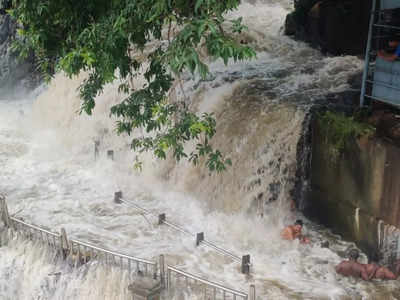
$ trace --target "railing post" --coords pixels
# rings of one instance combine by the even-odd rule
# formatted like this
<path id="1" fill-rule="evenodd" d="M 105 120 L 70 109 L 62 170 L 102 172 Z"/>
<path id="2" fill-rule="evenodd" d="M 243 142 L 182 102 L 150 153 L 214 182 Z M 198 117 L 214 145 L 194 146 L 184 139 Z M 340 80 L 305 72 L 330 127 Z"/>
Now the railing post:
<path id="1" fill-rule="evenodd" d="M 97 159 L 99 155 L 99 151 L 100 141 L 96 140 L 95 142 L 94 140 L 94 156 L 95 160 Z"/>
<path id="2" fill-rule="evenodd" d="M 107 158 L 110 158 L 108 159 L 114 160 L 114 151 L 112 150 L 108 150 L 107 153 Z"/>
<path id="3" fill-rule="evenodd" d="M 376 0 L 372 0 L 372 7 L 370 16 L 369 29 L 365 59 L 365 63 L 362 80 L 362 85 L 360 97 L 360 107 L 364 107 L 364 103 L 366 88 L 366 82 L 368 74 L 369 65 L 370 59 L 370 54 L 372 42 L 373 25 L 375 20 Z"/>
<path id="4" fill-rule="evenodd" d="M 250 285 L 249 296 L 249 300 L 256 300 L 255 285 Z"/>
<path id="5" fill-rule="evenodd" d="M 250 272 L 250 255 L 244 255 L 242 258 L 241 272 L 244 274 L 249 274 Z"/>
<path id="6" fill-rule="evenodd" d="M 68 241 L 66 232 L 64 228 L 61 228 L 60 242 L 61 252 L 64 260 L 65 259 L 66 259 L 69 253 L 69 243 Z"/>
<path id="7" fill-rule="evenodd" d="M 121 204 L 122 202 L 122 191 L 117 191 L 119 192 L 115 192 L 114 197 L 114 202 L 118 204 Z"/>
<path id="8" fill-rule="evenodd" d="M 158 225 L 162 225 L 166 220 L 166 214 L 164 213 L 162 214 L 160 214 L 159 217 Z"/>
<path id="9" fill-rule="evenodd" d="M 170 290 L 171 288 L 171 270 L 169 269 L 167 269 L 167 289 Z"/>
<path id="10" fill-rule="evenodd" d="M 160 279 L 162 288 L 165 288 L 166 284 L 165 286 L 165 264 L 164 255 L 160 255 L 159 260 L 160 275 Z"/>
<path id="11" fill-rule="evenodd" d="M 199 232 L 201 233 L 197 233 L 196 238 L 196 246 L 199 246 L 202 241 L 204 241 L 204 232 Z"/>
<path id="12" fill-rule="evenodd" d="M 9 214 L 7 205 L 6 200 L 4 195 L 0 195 L 1 207 L 2 212 L 1 217 L 4 223 L 4 224 L 7 228 L 11 227 L 11 220 Z"/>

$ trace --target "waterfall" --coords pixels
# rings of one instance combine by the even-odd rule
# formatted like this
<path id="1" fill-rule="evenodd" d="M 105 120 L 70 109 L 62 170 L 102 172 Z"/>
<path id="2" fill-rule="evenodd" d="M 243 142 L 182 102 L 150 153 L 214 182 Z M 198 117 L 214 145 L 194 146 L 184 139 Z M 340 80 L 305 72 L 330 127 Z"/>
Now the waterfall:
<path id="1" fill-rule="evenodd" d="M 186 73 L 182 75 L 183 91 L 179 87 L 170 94 L 174 100 L 187 95 L 189 107 L 197 112 L 214 112 L 217 120 L 217 132 L 212 144 L 232 159 L 233 166 L 222 174 L 211 174 L 202 166 L 193 166 L 186 162 L 161 161 L 148 154 L 140 156 L 144 163 L 142 172 L 138 173 L 132 166 L 138 154 L 129 149 L 130 137 L 115 135 L 115 119 L 109 117 L 109 108 L 124 98 L 118 91 L 118 82 L 107 85 L 97 98 L 93 116 L 78 115 L 80 104 L 77 89 L 86 74 L 70 79 L 60 72 L 34 102 L 26 100 L 0 102 L 0 153 L 2 190 L 7 196 L 10 212 L 33 223 L 58 231 L 63 226 L 71 237 L 139 257 L 153 259 L 164 253 L 169 264 L 232 288 L 246 291 L 250 283 L 255 284 L 260 299 L 346 299 L 350 297 L 370 299 L 370 286 L 359 283 L 356 290 L 349 281 L 338 281 L 333 270 L 342 259 L 341 255 L 350 244 L 305 219 L 305 229 L 314 242 L 309 246 L 282 241 L 279 235 L 282 227 L 304 216 L 289 209 L 291 201 L 296 201 L 300 208 L 305 204 L 300 199 L 307 187 L 306 165 L 310 155 L 306 148 L 310 110 L 314 102 L 328 94 L 348 89 L 347 79 L 361 70 L 363 61 L 351 56 L 327 57 L 303 43 L 295 41 L 281 34 L 282 25 L 292 3 L 287 0 L 248 0 L 230 16 L 241 16 L 250 30 L 241 37 L 257 49 L 257 58 L 249 62 L 232 63 L 227 67 L 220 61 L 210 62 L 210 78 L 204 80 Z M 12 300 L 30 294 L 35 298 L 58 299 L 87 299 L 88 289 L 99 299 L 124 299 L 127 281 L 114 272 L 110 279 L 95 269 L 86 279 L 76 270 L 67 270 L 57 283 L 52 274 L 63 268 L 50 262 L 40 249 L 20 243 L 1 248 L 0 286 L 6 287 L 10 277 L 15 284 L 12 291 L 0 290 L 0 295 Z M 205 247 L 196 247 L 194 240 L 162 226 L 131 207 L 117 205 L 112 201 L 114 192 L 122 190 L 125 198 L 137 202 L 154 214 L 165 213 L 168 218 L 194 232 L 204 232 L 208 239 L 239 255 L 250 254 L 252 258 L 252 277 L 246 278 L 239 273 L 240 266 L 233 260 Z M 94 141 L 100 141 L 98 160 L 94 160 Z M 321 240 L 330 240 L 331 250 L 319 247 Z M 106 159 L 106 150 L 114 150 L 115 161 Z M 19 278 L 22 271 L 25 275 L 23 283 Z M 385 292 L 391 293 L 391 287 L 385 287 Z M 187 299 L 194 299 L 186 291 Z M 21 117 L 20 108 L 26 112 Z M 141 85 L 140 78 L 134 84 Z"/>
<path id="2" fill-rule="evenodd" d="M 357 207 L 355 210 L 354 221 L 355 227 L 357 234 L 359 234 L 360 226 L 360 220 L 359 216 L 360 208 Z"/>

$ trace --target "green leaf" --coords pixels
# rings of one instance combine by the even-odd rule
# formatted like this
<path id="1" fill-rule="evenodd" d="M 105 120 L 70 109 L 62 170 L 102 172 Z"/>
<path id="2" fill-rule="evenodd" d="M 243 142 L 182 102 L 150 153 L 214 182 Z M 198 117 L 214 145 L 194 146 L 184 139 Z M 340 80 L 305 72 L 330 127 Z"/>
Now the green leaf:
<path id="1" fill-rule="evenodd" d="M 113 82 L 118 74 L 120 81 L 118 91 L 126 95 L 124 100 L 111 108 L 110 115 L 116 118 L 116 133 L 136 136 L 131 142 L 131 149 L 139 153 L 149 151 L 164 160 L 170 152 L 176 160 L 187 159 L 194 164 L 204 163 L 210 170 L 221 171 L 231 164 L 218 149 L 214 149 L 211 139 L 216 135 L 216 121 L 213 115 L 197 115 L 186 106 L 178 103 L 166 101 L 174 82 L 179 79 L 180 73 L 186 70 L 199 74 L 204 80 L 209 73 L 208 65 L 204 62 L 220 58 L 227 64 L 232 59 L 249 59 L 255 56 L 254 49 L 235 43 L 235 35 L 246 29 L 241 18 L 231 21 L 232 33 L 220 30 L 222 24 L 230 21 L 224 17 L 230 11 L 238 7 L 240 0 L 143 0 L 127 1 L 113 0 L 61 1 L 19 0 L 13 2 L 12 15 L 23 28 L 17 33 L 24 38 L 13 43 L 12 50 L 22 56 L 28 57 L 33 49 L 37 61 L 46 78 L 51 78 L 55 71 L 64 71 L 70 78 L 84 71 L 88 73 L 88 77 L 78 89 L 82 100 L 81 111 L 91 115 L 96 103 L 96 97 L 102 93 L 106 84 Z M 131 80 L 140 75 L 144 65 L 148 66 L 144 76 L 145 82 L 143 86 L 132 87 Z M 196 149 L 189 154 L 185 152 L 186 143 L 192 140 L 196 145 Z M 199 51 L 204 45 L 211 59 L 202 61 Z M 174 31 L 169 33 L 169 41 L 165 43 L 166 33 L 170 24 Z M 158 48 L 152 50 L 155 44 L 160 44 Z"/>

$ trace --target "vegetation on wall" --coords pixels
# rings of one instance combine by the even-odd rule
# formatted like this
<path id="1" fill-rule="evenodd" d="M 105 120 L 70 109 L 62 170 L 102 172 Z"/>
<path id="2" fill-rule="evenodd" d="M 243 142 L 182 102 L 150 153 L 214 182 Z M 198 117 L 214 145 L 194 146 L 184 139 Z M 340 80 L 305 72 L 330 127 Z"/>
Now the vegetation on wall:
<path id="1" fill-rule="evenodd" d="M 251 48 L 235 41 L 234 36 L 245 29 L 240 19 L 227 20 L 224 14 L 238 7 L 240 0 L 96 0 L 82 1 L 60 0 L 14 0 L 10 14 L 24 26 L 18 34 L 26 37 L 15 44 L 15 49 L 26 56 L 33 49 L 43 72 L 49 76 L 56 71 L 62 70 L 70 76 L 76 75 L 83 70 L 90 74 L 80 87 L 80 95 L 83 101 L 81 111 L 91 114 L 95 105 L 95 99 L 102 91 L 104 86 L 118 78 L 123 80 L 119 90 L 127 94 L 127 99 L 111 108 L 111 115 L 118 117 L 117 132 L 130 135 L 136 128 L 141 128 L 145 134 L 132 140 L 131 147 L 138 152 L 151 151 L 159 158 L 166 158 L 167 152 L 171 151 L 176 161 L 185 158 L 195 164 L 199 163 L 202 157 L 210 170 L 222 171 L 230 161 L 218 150 L 212 147 L 210 141 L 215 134 L 216 122 L 212 114 L 204 114 L 200 116 L 189 110 L 186 102 L 172 103 L 166 98 L 174 82 L 185 69 L 206 78 L 209 71 L 199 52 L 200 47 L 206 50 L 209 57 L 221 58 L 226 65 L 231 58 L 235 61 L 254 58 L 255 53 Z M 142 73 L 147 83 L 141 87 L 134 87 L 131 80 Z M 195 140 L 197 145 L 191 153 L 185 153 L 184 144 L 190 140 Z"/>
<path id="2" fill-rule="evenodd" d="M 346 146 L 352 139 L 367 135 L 368 136 L 372 136 L 375 132 L 375 128 L 369 124 L 359 121 L 356 116 L 346 116 L 345 114 L 336 112 L 326 111 L 318 116 L 319 127 L 320 127 L 326 142 L 333 147 L 335 153 L 338 154 L 342 153 Z"/>

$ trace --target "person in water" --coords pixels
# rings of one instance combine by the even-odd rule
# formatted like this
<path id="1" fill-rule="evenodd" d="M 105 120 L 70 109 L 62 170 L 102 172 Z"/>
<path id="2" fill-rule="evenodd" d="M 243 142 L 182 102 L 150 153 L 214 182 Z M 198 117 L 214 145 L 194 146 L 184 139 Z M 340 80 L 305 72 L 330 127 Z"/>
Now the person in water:
<path id="1" fill-rule="evenodd" d="M 375 253 L 372 257 L 369 263 L 365 265 L 366 269 L 367 272 L 370 279 L 394 280 L 399 276 L 400 261 L 396 261 L 394 264 L 394 268 L 395 272 L 393 272 L 388 268 L 381 266 L 377 263 L 379 260 L 379 255 Z"/>
<path id="2" fill-rule="evenodd" d="M 388 46 L 389 44 L 389 48 L 394 49 L 394 51 L 380 50 L 377 52 L 377 56 L 387 61 L 394 61 L 400 57 L 400 41 L 394 40 L 390 41 L 389 40 Z"/>
<path id="3" fill-rule="evenodd" d="M 358 262 L 357 260 L 359 256 L 359 252 L 355 249 L 351 249 L 349 252 L 349 260 L 345 261 L 343 261 L 335 267 L 336 272 L 344 276 L 349 277 L 361 278 L 365 280 L 369 280 L 370 279 L 366 269 L 365 265 Z"/>
<path id="4" fill-rule="evenodd" d="M 361 278 L 365 280 L 377 279 L 388 280 L 393 280 L 397 279 L 398 275 L 394 273 L 386 267 L 378 265 L 374 260 L 367 264 L 362 264 L 357 262 L 359 255 L 358 250 L 352 249 L 349 253 L 349 261 L 344 261 L 335 267 L 337 273 L 345 276 L 349 276 L 357 278 Z M 397 274 L 400 269 L 400 263 L 398 260 L 395 264 Z"/>
<path id="5" fill-rule="evenodd" d="M 309 243 L 310 241 L 307 237 L 303 236 L 302 233 L 303 221 L 301 220 L 295 220 L 297 221 L 293 224 L 295 225 L 290 225 L 283 229 L 281 233 L 281 237 L 284 239 L 288 240 L 292 240 L 299 239 L 301 243 Z"/>
<path id="6" fill-rule="evenodd" d="M 368 280 L 373 279 L 391 280 L 395 280 L 398 276 L 396 275 L 391 271 L 387 268 L 379 265 L 374 262 L 365 265 L 366 271 L 368 275 Z"/>

